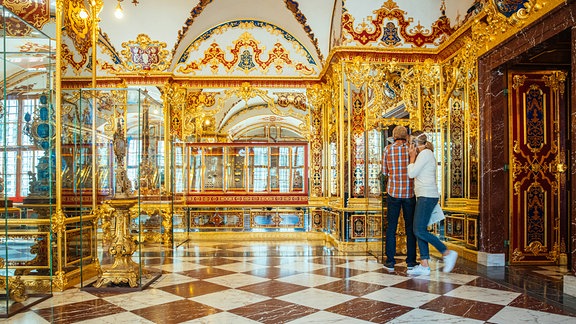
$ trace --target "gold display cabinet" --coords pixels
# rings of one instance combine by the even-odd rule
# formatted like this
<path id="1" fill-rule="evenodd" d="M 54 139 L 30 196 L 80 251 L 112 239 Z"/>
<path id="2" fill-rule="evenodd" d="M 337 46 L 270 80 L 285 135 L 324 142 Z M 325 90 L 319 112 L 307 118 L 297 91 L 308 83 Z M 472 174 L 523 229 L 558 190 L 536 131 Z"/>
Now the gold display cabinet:
<path id="1" fill-rule="evenodd" d="M 307 181 L 308 167 L 308 144 L 301 142 L 283 142 L 279 143 L 173 143 L 173 154 L 174 229 L 175 243 L 179 244 L 189 238 L 192 232 L 235 231 L 304 231 L 310 228 L 310 221 L 308 205 L 308 185 Z"/>
<path id="2" fill-rule="evenodd" d="M 53 175 L 55 155 L 54 146 L 54 114 L 52 100 L 54 45 L 50 38 L 0 5 L 0 53 L 1 58 L 0 73 L 2 79 L 0 109 L 0 232 L 0 317 L 8 317 L 29 307 L 51 296 L 51 284 L 53 276 L 52 258 L 55 252 L 52 246 L 54 236 L 51 230 L 51 220 L 54 184 Z M 35 205 L 34 209 L 25 205 Z"/>
<path id="3" fill-rule="evenodd" d="M 150 202 L 161 201 L 161 172 L 158 168 L 157 146 L 163 143 L 157 138 L 151 138 L 149 109 L 151 100 L 147 93 L 138 89 L 118 88 L 114 89 L 91 89 L 67 90 L 62 93 L 62 194 L 63 208 L 66 218 L 63 248 L 77 251 L 76 263 L 65 259 L 66 272 L 79 271 L 81 287 L 87 289 L 119 288 L 142 289 L 156 276 L 144 268 L 142 249 L 159 249 L 161 245 L 145 240 L 146 236 L 162 235 L 162 221 L 149 220 L 157 216 L 170 215 L 169 210 L 149 206 Z M 156 149 L 150 148 L 152 142 Z"/>

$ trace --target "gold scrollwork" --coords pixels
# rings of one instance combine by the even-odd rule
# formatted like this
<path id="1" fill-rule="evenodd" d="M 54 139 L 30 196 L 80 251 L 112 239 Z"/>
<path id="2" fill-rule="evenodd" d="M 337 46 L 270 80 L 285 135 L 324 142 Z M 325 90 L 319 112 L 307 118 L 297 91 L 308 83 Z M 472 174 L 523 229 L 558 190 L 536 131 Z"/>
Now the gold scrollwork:
<path id="1" fill-rule="evenodd" d="M 527 78 L 527 76 L 525 75 L 514 75 L 513 80 L 513 86 L 512 84 L 513 89 L 517 89 L 523 85 Z"/>
<path id="2" fill-rule="evenodd" d="M 543 80 L 544 80 L 546 86 L 550 87 L 553 91 L 558 91 L 561 95 L 564 94 L 565 90 L 565 83 L 567 75 L 567 73 L 562 71 L 556 71 L 551 74 L 552 75 L 547 75 L 543 76 Z"/>
<path id="3" fill-rule="evenodd" d="M 520 248 L 516 248 L 512 253 L 512 260 L 515 262 L 523 260 L 525 257 L 523 253 L 518 249 Z"/>
<path id="4" fill-rule="evenodd" d="M 525 251 L 528 252 L 532 253 L 535 256 L 541 255 L 539 254 L 547 251 L 547 247 L 543 246 L 541 242 L 535 241 L 533 242 L 531 242 L 526 248 L 525 246 Z"/>

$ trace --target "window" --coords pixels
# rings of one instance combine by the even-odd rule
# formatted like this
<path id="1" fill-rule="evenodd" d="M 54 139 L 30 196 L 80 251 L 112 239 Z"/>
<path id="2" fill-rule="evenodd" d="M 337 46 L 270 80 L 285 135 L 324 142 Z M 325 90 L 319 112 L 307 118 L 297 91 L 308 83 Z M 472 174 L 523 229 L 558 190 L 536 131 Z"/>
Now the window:
<path id="1" fill-rule="evenodd" d="M 38 159 L 44 155 L 44 151 L 37 148 L 34 144 L 32 139 L 25 133 L 26 124 L 25 117 L 26 113 L 30 114 L 32 122 L 35 119 L 33 113 L 39 102 L 38 94 L 33 96 L 9 96 L 4 102 L 4 106 L 5 114 L 2 119 L 2 126 L 0 126 L 0 138 L 3 138 L 2 144 L 3 150 L 0 151 L 0 175 L 4 180 L 5 194 L 9 199 L 19 202 L 29 194 L 29 189 L 30 181 L 36 178 Z"/>

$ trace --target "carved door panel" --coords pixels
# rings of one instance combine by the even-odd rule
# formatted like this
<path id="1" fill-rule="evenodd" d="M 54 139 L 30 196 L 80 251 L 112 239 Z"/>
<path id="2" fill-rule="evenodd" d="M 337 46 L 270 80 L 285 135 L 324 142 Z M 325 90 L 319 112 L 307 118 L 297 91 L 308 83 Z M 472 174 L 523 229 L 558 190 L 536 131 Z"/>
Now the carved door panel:
<path id="1" fill-rule="evenodd" d="M 510 109 L 510 214 L 510 264 L 553 264 L 558 262 L 565 249 L 560 233 L 561 215 L 566 212 L 561 206 L 560 191 L 564 176 L 563 169 L 564 161 L 561 160 L 564 142 L 560 138 L 562 133 L 560 129 L 560 111 L 565 108 L 565 85 L 566 73 L 559 71 L 546 71 L 542 72 L 513 72 L 509 74 L 510 93 L 509 97 Z"/>

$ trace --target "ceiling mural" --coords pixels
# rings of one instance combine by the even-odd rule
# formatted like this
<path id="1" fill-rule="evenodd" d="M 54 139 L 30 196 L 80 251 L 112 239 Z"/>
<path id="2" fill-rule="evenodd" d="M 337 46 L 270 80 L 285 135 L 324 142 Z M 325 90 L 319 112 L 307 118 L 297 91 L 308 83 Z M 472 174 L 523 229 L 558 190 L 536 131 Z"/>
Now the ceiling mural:
<path id="1" fill-rule="evenodd" d="M 320 71 L 316 67 L 316 63 L 306 48 L 291 35 L 276 26 L 260 21 L 243 20 L 225 23 L 203 34 L 189 46 L 179 60 L 175 72 L 179 74 L 224 75 L 307 75 L 316 74 Z M 238 37 L 229 43 L 227 40 L 233 37 Z"/>

